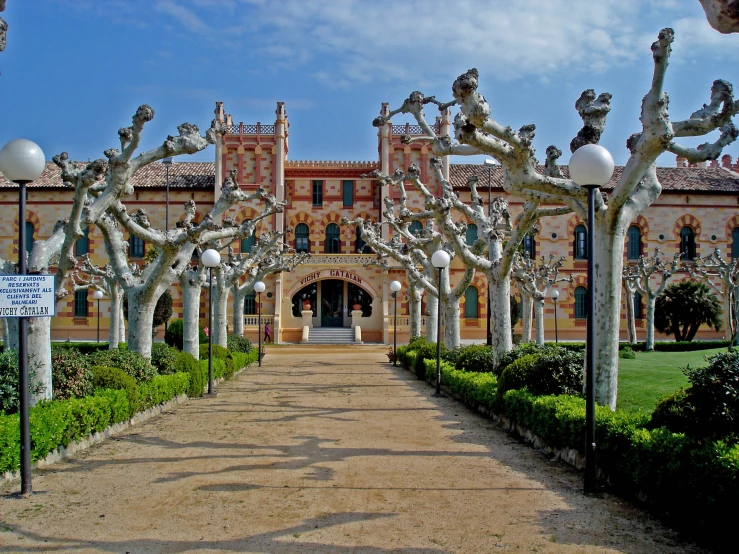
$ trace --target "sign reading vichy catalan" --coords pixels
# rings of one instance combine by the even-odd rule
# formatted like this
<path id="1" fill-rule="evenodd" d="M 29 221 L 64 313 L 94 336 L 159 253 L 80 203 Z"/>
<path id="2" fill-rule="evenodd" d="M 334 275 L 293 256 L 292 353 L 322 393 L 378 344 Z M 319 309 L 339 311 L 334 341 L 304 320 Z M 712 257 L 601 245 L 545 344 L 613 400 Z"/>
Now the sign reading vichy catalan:
<path id="1" fill-rule="evenodd" d="M 55 313 L 54 275 L 0 275 L 0 317 L 54 317 Z"/>

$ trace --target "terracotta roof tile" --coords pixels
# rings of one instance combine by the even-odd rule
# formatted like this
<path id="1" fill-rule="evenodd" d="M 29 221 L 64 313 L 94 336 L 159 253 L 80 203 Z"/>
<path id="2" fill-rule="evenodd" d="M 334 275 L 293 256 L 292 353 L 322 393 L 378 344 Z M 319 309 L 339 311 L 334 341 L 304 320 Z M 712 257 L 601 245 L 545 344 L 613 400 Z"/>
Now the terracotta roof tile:
<path id="1" fill-rule="evenodd" d="M 657 173 L 664 192 L 680 192 L 684 191 L 706 193 L 739 193 L 739 174 L 723 168 L 657 167 Z M 479 164 L 451 164 L 450 169 L 450 180 L 454 188 L 466 188 L 467 179 L 473 175 L 477 175 L 479 179 L 478 190 L 486 190 L 488 182 L 488 170 L 490 174 L 491 188 L 501 191 L 503 182 L 503 169 L 499 166 L 486 166 Z M 617 166 L 610 182 L 602 189 L 611 190 L 622 174 L 623 166 Z M 569 177 L 568 166 L 560 166 L 564 176 Z M 543 172 L 544 166 L 538 166 L 536 171 Z"/>
<path id="2" fill-rule="evenodd" d="M 211 162 L 174 162 L 169 169 L 169 188 L 180 189 L 186 188 L 197 189 L 213 189 L 215 180 L 215 164 Z M 140 169 L 132 178 L 132 183 L 135 187 L 144 188 L 164 188 L 166 184 L 166 169 L 163 163 L 152 163 Z M 45 169 L 41 176 L 28 187 L 34 188 L 64 188 L 61 179 L 61 171 L 53 162 L 47 162 Z M 18 188 L 15 184 L 9 181 L 0 173 L 0 189 L 7 188 Z M 86 162 L 73 162 L 81 168 L 85 166 Z"/>

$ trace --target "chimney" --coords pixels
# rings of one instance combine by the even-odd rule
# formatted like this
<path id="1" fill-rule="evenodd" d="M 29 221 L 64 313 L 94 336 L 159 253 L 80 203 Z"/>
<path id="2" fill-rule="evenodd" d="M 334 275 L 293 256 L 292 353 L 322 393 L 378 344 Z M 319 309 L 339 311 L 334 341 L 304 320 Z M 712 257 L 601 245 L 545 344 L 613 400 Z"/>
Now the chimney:
<path id="1" fill-rule="evenodd" d="M 233 126 L 232 114 L 226 114 L 225 119 L 226 117 L 226 125 Z"/>
<path id="2" fill-rule="evenodd" d="M 726 154 L 721 157 L 721 163 L 722 167 L 729 169 L 731 169 L 732 161 L 730 154 Z"/>
<path id="3" fill-rule="evenodd" d="M 698 168 L 704 169 L 708 166 L 706 166 L 706 161 L 701 161 L 694 165 Z"/>
<path id="4" fill-rule="evenodd" d="M 676 156 L 676 167 L 686 167 L 686 158 L 684 158 L 680 156 Z"/>
<path id="5" fill-rule="evenodd" d="M 216 104 L 216 108 L 214 112 L 215 113 L 215 117 L 217 121 L 222 122 L 224 121 L 224 109 L 223 102 L 221 101 L 217 101 Z"/>
<path id="6" fill-rule="evenodd" d="M 711 160 L 710 163 L 709 167 L 712 168 L 717 168 L 719 167 L 719 163 L 718 160 Z"/>

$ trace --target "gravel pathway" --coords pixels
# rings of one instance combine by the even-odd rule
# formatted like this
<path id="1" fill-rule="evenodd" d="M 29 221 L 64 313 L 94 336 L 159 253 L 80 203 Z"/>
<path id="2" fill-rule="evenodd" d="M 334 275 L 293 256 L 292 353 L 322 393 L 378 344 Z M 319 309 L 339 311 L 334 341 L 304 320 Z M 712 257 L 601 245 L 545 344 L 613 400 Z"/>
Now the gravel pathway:
<path id="1" fill-rule="evenodd" d="M 20 484 L 2 485 L 0 505 L 0 552 L 323 552 L 352 553 L 617 552 L 636 553 L 701 552 L 696 546 L 682 544 L 676 535 L 625 502 L 611 496 L 587 497 L 581 493 L 581 476 L 511 438 L 492 423 L 448 398 L 431 398 L 433 389 L 407 372 L 388 364 L 384 347 L 369 346 L 336 348 L 284 346 L 270 348 L 261 368 L 252 367 L 220 386 L 216 397 L 190 400 L 170 411 L 66 461 L 34 474 L 34 494 L 26 500 L 13 495 Z"/>

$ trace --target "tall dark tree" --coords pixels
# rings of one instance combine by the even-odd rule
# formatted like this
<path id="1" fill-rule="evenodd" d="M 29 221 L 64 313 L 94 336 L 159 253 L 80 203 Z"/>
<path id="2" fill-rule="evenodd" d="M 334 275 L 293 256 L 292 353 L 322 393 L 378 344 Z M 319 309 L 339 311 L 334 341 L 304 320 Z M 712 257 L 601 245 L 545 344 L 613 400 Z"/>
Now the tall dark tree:
<path id="1" fill-rule="evenodd" d="M 721 303 L 706 284 L 693 281 L 684 281 L 669 286 L 657 299 L 656 304 L 655 328 L 660 332 L 674 335 L 677 341 L 692 341 L 699 327 L 704 324 L 708 325 L 717 331 L 721 330 L 722 324 L 721 316 L 722 312 Z"/>

